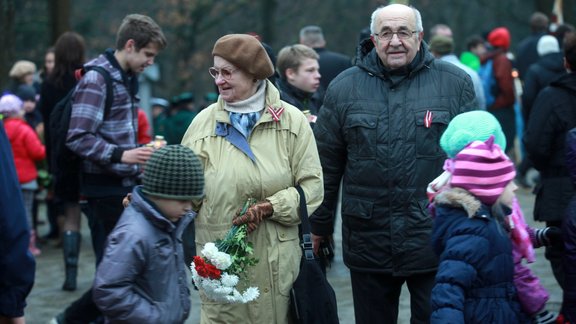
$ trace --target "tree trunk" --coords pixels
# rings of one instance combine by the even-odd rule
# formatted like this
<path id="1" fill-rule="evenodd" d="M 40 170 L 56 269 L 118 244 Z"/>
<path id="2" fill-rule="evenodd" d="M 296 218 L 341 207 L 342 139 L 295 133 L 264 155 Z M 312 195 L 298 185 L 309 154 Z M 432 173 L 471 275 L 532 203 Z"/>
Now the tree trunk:
<path id="1" fill-rule="evenodd" d="M 15 36 L 14 26 L 15 20 L 15 0 L 0 0 L 0 30 L 2 31 L 0 34 L 0 44 L 2 44 L 3 48 L 0 52 L 0 62 L 4 62 L 0 66 L 0 91 L 6 88 L 8 84 L 9 75 L 9 70 L 14 60 Z"/>
<path id="2" fill-rule="evenodd" d="M 50 11 L 52 22 L 52 27 L 51 44 L 54 44 L 60 35 L 65 32 L 71 30 L 70 25 L 70 14 L 71 10 L 70 6 L 70 0 L 55 0 L 53 1 L 49 1 Z"/>

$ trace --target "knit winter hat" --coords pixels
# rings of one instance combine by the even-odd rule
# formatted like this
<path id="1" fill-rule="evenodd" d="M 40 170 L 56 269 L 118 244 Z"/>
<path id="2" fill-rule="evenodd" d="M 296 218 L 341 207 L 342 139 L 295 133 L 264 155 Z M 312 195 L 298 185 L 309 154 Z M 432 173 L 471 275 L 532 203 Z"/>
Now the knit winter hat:
<path id="1" fill-rule="evenodd" d="M 22 100 L 15 95 L 11 94 L 6 94 L 1 97 L 0 98 L 0 114 L 5 114 L 3 115 L 10 116 L 16 114 L 22 109 L 23 105 L 23 104 Z"/>
<path id="2" fill-rule="evenodd" d="M 440 145 L 449 157 L 452 158 L 465 147 L 470 143 L 474 141 L 486 141 L 490 136 L 494 136 L 495 143 L 499 145 L 502 150 L 506 150 L 506 139 L 498 120 L 489 112 L 480 110 L 476 110 L 460 114 L 454 117 L 450 122 L 447 128 L 440 138 Z"/>
<path id="3" fill-rule="evenodd" d="M 448 171 L 452 174 L 450 181 L 451 187 L 458 187 L 466 190 L 470 192 L 482 202 L 488 205 L 493 205 L 498 199 L 503 192 L 508 183 L 513 180 L 516 174 L 513 162 L 510 160 L 498 145 L 494 143 L 494 137 L 492 136 L 485 142 L 479 141 L 475 141 L 471 143 L 462 150 L 453 158 Z"/>
<path id="4" fill-rule="evenodd" d="M 36 101 L 36 91 L 34 87 L 26 84 L 23 84 L 19 86 L 15 92 L 15 95 L 19 97 L 22 101 Z"/>
<path id="5" fill-rule="evenodd" d="M 506 51 L 509 48 L 511 40 L 510 34 L 507 28 L 503 27 L 498 27 L 491 31 L 488 36 L 488 41 L 493 47 L 497 47 L 504 48 Z"/>
<path id="6" fill-rule="evenodd" d="M 230 34 L 222 37 L 216 41 L 212 53 L 213 56 L 219 56 L 225 59 L 231 63 L 236 67 L 254 76 L 259 80 L 263 80 L 274 74 L 274 68 L 270 59 L 266 51 L 260 42 L 253 36 L 245 34 Z"/>
<path id="7" fill-rule="evenodd" d="M 33 62 L 25 60 L 20 60 L 15 63 L 11 69 L 9 73 L 9 77 L 19 79 L 21 78 L 28 74 L 34 74 L 36 71 L 36 66 Z"/>
<path id="8" fill-rule="evenodd" d="M 145 165 L 143 179 L 143 186 L 142 191 L 147 194 L 158 197 L 177 200 L 192 200 L 204 198 L 204 176 L 202 163 L 192 150 L 179 144 L 177 145 L 168 145 L 155 151 Z"/>
<path id="9" fill-rule="evenodd" d="M 537 51 L 539 55 L 540 56 L 541 56 L 552 53 L 559 53 L 560 51 L 558 40 L 553 36 L 549 35 L 545 35 L 540 37 L 537 44 Z"/>

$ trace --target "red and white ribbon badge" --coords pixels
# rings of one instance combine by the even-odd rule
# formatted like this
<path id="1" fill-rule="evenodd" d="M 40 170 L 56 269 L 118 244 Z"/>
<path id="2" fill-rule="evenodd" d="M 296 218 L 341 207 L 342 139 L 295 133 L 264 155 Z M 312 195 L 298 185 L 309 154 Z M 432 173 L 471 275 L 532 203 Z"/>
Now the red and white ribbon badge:
<path id="1" fill-rule="evenodd" d="M 424 124 L 426 128 L 430 128 L 432 123 L 433 117 L 432 112 L 429 110 L 427 110 L 424 119 Z"/>
<path id="2" fill-rule="evenodd" d="M 272 106 L 268 106 L 268 110 L 272 116 L 272 117 L 275 122 L 279 122 L 280 118 L 280 117 L 284 111 L 284 107 L 282 106 L 276 109 L 272 108 Z"/>

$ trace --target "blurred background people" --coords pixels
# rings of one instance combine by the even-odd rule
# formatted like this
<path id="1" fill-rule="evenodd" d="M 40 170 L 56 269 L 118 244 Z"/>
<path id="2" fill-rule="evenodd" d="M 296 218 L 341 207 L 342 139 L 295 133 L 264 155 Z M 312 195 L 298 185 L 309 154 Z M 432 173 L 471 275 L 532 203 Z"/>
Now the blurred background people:
<path id="1" fill-rule="evenodd" d="M 80 197 L 80 175 L 67 169 L 59 169 L 58 165 L 54 162 L 56 157 L 52 155 L 50 127 L 46 127 L 45 135 L 49 165 L 49 169 L 54 178 L 54 185 L 52 186 L 53 198 L 49 205 L 48 213 L 58 219 L 60 233 L 57 234 L 62 237 L 62 242 L 65 270 L 65 279 L 61 289 L 69 291 L 75 291 L 81 238 L 80 232 L 81 216 L 79 201 Z M 54 47 L 55 61 L 54 69 L 42 84 L 40 95 L 40 109 L 45 125 L 50 125 L 51 114 L 56 104 L 68 94 L 76 85 L 75 71 L 84 65 L 86 52 L 85 41 L 81 35 L 75 32 L 65 32 L 57 40 Z"/>

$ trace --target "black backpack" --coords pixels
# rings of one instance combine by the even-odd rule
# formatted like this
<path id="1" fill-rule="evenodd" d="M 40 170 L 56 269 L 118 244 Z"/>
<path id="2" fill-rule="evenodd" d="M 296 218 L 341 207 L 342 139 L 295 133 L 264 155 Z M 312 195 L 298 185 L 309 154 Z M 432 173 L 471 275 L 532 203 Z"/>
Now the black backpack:
<path id="1" fill-rule="evenodd" d="M 68 94 L 55 105 L 50 115 L 49 129 L 50 133 L 51 155 L 51 162 L 54 168 L 57 178 L 62 176 L 63 173 L 70 174 L 80 172 L 82 159 L 69 149 L 66 145 L 67 134 L 69 129 L 73 103 L 73 96 L 76 90 L 76 85 Z M 110 111 L 113 101 L 113 86 L 112 79 L 109 72 L 101 66 L 86 66 L 76 71 L 76 76 L 78 80 L 87 72 L 91 70 L 97 71 L 104 77 L 106 84 L 106 95 L 104 117 Z"/>

